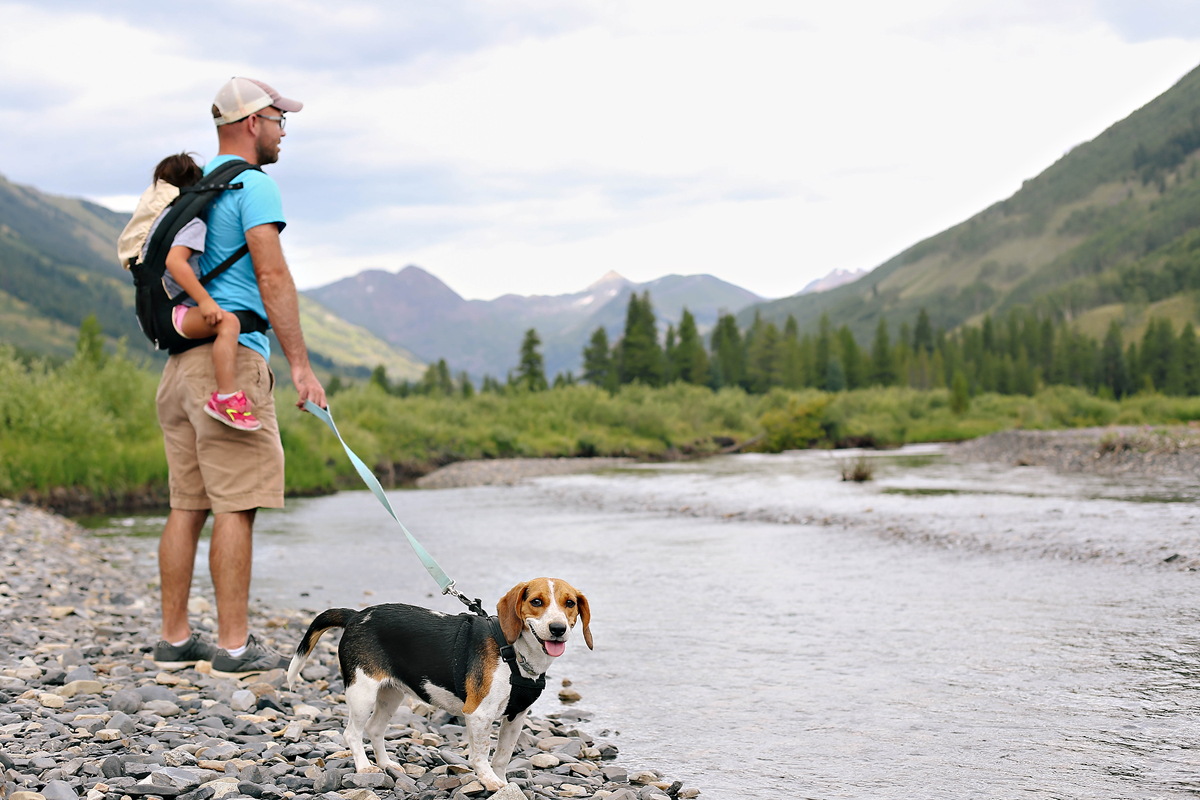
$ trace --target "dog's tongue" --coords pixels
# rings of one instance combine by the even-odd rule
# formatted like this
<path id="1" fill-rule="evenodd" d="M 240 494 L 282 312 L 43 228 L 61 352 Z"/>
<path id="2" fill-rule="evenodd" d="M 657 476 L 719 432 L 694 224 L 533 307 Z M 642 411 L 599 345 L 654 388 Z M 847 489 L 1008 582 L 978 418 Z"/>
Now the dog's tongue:
<path id="1" fill-rule="evenodd" d="M 553 657 L 561 656 L 565 651 L 565 642 L 551 641 L 544 641 L 544 647 L 547 654 Z"/>

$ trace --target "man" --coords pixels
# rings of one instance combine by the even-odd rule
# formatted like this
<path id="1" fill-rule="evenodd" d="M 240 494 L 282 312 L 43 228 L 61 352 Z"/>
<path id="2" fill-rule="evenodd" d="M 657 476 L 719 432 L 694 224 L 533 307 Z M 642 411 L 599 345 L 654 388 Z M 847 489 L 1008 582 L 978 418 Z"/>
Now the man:
<path id="1" fill-rule="evenodd" d="M 283 507 L 284 459 L 272 394 L 275 379 L 268 366 L 269 344 L 265 334 L 253 332 L 239 335 L 237 353 L 237 386 L 243 387 L 263 428 L 253 432 L 234 430 L 206 414 L 202 408 L 216 387 L 210 343 L 169 356 L 157 394 L 157 409 L 168 461 L 171 511 L 160 542 L 159 555 L 162 601 L 162 640 L 154 648 L 153 659 L 161 668 L 180 668 L 211 660 L 214 675 L 233 678 L 286 665 L 286 660 L 256 640 L 248 631 L 247 609 L 251 572 L 253 524 L 257 507 Z M 325 407 L 325 392 L 310 366 L 300 326 L 297 293 L 281 249 L 279 234 L 285 225 L 279 190 L 274 181 L 260 170 L 245 170 L 237 179 L 244 187 L 222 193 L 209 209 L 207 236 L 200 268 L 203 275 L 246 244 L 250 253 L 210 283 L 206 289 L 223 311 L 250 310 L 270 321 L 288 361 L 301 408 L 307 399 Z M 219 138 L 219 154 L 206 165 L 205 173 L 235 158 L 260 166 L 276 162 L 285 132 L 286 112 L 299 112 L 303 103 L 282 97 L 264 82 L 234 77 L 218 92 L 212 111 Z M 190 631 L 187 606 L 199 535 L 210 510 L 215 514 L 209 559 L 218 612 L 217 647 Z"/>

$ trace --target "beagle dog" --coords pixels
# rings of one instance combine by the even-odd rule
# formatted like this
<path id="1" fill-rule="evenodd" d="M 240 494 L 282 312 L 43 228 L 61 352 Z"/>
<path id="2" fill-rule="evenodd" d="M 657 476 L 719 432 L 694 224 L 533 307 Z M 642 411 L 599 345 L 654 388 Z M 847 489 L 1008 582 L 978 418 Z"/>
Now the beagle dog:
<path id="1" fill-rule="evenodd" d="M 564 653 L 571 629 L 581 620 L 584 642 L 592 649 L 589 606 L 585 596 L 563 580 L 540 577 L 513 587 L 497 604 L 498 617 L 484 617 L 470 613 L 451 615 L 406 604 L 383 604 L 358 611 L 334 608 L 317 615 L 301 639 L 288 671 L 288 684 L 292 687 L 321 635 L 334 627 L 346 629 L 337 649 L 349 712 L 344 738 L 359 773 L 384 771 L 396 766 L 388 757 L 384 742 L 385 729 L 406 693 L 465 719 L 469 748 L 468 761 L 479 781 L 490 791 L 498 791 L 506 782 L 506 770 L 528 709 L 545 685 L 545 673 L 554 660 Z M 495 754 L 489 761 L 491 723 L 502 718 Z M 372 745 L 377 766 L 370 766 L 363 743 L 364 733 Z"/>

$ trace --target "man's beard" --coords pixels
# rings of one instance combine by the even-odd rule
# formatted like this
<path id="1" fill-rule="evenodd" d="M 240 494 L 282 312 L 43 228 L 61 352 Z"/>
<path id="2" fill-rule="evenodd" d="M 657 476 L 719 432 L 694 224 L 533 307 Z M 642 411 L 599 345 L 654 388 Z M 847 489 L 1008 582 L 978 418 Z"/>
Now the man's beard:
<path id="1" fill-rule="evenodd" d="M 272 150 L 260 140 L 256 140 L 255 147 L 257 164 L 261 166 L 277 162 L 279 148 L 277 146 Z"/>

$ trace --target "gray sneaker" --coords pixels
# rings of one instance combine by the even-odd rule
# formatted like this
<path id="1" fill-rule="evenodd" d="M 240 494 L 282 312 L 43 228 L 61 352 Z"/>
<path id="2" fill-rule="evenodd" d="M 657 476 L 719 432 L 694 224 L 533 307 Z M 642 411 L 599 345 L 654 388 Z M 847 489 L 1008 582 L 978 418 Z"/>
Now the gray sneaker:
<path id="1" fill-rule="evenodd" d="M 160 640 L 153 649 L 152 660 L 158 668 L 165 670 L 180 669 L 193 666 L 200 660 L 211 661 L 217 653 L 217 648 L 212 644 L 201 639 L 199 633 L 193 632 L 190 638 L 183 645 L 175 646 L 164 640 Z"/>
<path id="2" fill-rule="evenodd" d="M 211 675 L 223 678 L 240 678 L 250 674 L 265 672 L 277 668 L 288 669 L 290 660 L 258 642 L 253 635 L 248 635 L 246 648 L 241 656 L 234 658 L 224 649 L 217 649 L 212 659 Z"/>

